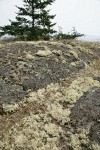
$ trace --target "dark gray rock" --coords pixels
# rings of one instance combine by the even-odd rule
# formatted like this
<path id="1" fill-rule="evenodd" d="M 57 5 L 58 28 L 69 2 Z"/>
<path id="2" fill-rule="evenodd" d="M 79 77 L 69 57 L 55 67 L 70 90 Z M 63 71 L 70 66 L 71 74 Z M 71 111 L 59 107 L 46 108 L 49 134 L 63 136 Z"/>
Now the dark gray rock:
<path id="1" fill-rule="evenodd" d="M 72 109 L 70 117 L 71 118 L 71 122 L 69 123 L 73 124 L 71 125 L 77 129 L 80 128 L 88 128 L 90 130 L 90 134 L 89 136 L 90 140 L 93 140 L 97 142 L 100 142 L 100 121 L 99 123 L 100 119 L 100 87 L 94 87 L 91 89 L 80 98 Z"/>
<path id="2" fill-rule="evenodd" d="M 0 102 L 3 102 L 1 103 L 6 102 L 4 103 L 18 102 L 24 98 L 25 94 L 25 93 L 22 86 L 17 85 L 13 85 L 7 84 L 3 81 L 0 81 Z"/>

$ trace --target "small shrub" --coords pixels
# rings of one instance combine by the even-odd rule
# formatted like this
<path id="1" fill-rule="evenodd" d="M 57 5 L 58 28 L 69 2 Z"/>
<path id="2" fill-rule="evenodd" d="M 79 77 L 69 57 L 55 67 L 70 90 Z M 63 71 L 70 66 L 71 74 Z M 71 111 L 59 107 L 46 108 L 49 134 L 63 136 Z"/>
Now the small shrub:
<path id="1" fill-rule="evenodd" d="M 75 39 L 79 37 L 84 36 L 84 34 L 81 34 L 77 32 L 75 28 L 74 27 L 72 31 L 71 32 L 70 34 L 70 32 L 68 33 L 67 34 L 62 32 L 61 27 L 60 27 L 59 31 L 55 36 L 54 34 L 54 39 L 58 40 L 67 39 Z"/>

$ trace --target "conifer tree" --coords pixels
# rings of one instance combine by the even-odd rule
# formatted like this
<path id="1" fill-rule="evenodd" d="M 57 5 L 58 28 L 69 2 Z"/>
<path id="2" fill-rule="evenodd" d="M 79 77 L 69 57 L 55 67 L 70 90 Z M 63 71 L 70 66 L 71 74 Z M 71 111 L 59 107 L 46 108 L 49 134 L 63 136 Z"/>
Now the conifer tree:
<path id="1" fill-rule="evenodd" d="M 0 36 L 2 36 L 6 34 L 20 38 L 22 40 L 32 40 L 45 39 L 49 39 L 51 34 L 52 34 L 56 32 L 52 27 L 56 24 L 51 22 L 53 21 L 50 20 L 54 19 L 55 15 L 50 15 L 49 12 L 51 10 L 47 10 L 47 6 L 52 4 L 55 0 L 23 0 L 23 7 L 20 7 L 16 6 L 18 9 L 19 10 L 16 17 L 16 21 L 14 21 L 8 20 L 10 21 L 10 25 L 7 25 L 3 27 L 0 27 Z"/>

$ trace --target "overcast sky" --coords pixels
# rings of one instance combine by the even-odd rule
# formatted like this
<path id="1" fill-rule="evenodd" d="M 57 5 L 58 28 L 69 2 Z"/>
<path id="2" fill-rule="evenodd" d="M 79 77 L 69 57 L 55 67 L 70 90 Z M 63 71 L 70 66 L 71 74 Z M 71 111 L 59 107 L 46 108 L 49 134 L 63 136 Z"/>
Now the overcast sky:
<path id="1" fill-rule="evenodd" d="M 99 35 L 100 37 L 100 0 L 56 0 L 55 3 L 54 2 L 50 8 L 52 14 L 56 14 L 54 21 L 58 23 L 57 24 L 56 27 L 55 25 L 56 31 L 60 25 L 61 26 L 64 32 L 69 33 L 67 32 L 71 31 L 72 27 L 75 27 L 78 32 L 88 35 Z M 22 0 L 0 0 L 0 26 L 1 26 L 5 25 L 9 23 L 9 20 L 7 19 L 14 19 L 15 15 L 16 16 L 15 12 L 17 12 L 15 5 L 20 6 L 21 6 L 22 2 Z"/>

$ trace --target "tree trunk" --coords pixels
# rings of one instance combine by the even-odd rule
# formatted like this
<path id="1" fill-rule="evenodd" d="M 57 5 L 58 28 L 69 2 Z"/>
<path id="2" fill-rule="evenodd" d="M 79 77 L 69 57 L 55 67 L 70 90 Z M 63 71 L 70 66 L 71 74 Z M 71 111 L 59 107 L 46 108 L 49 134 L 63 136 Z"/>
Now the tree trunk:
<path id="1" fill-rule="evenodd" d="M 32 2 L 32 32 L 34 33 L 35 24 L 34 13 L 34 2 Z"/>

